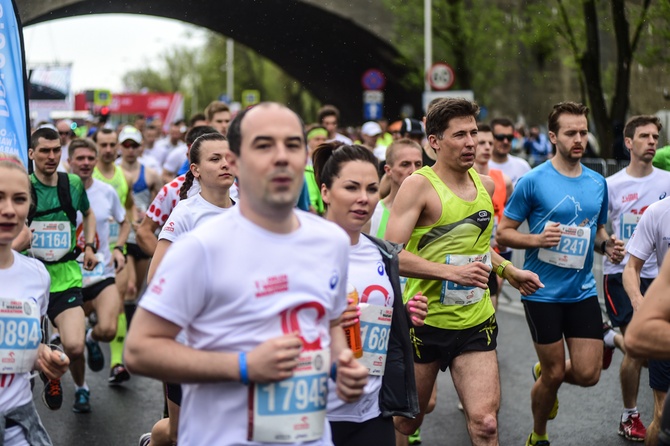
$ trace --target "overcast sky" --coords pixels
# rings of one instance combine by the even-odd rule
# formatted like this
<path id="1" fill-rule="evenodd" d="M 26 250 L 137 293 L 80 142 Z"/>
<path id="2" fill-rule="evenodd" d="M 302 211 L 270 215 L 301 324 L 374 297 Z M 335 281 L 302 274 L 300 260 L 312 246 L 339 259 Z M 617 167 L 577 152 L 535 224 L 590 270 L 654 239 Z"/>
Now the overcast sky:
<path id="1" fill-rule="evenodd" d="M 24 28 L 24 35 L 27 64 L 29 68 L 34 64 L 73 63 L 72 88 L 75 93 L 88 89 L 105 88 L 117 93 L 122 91 L 122 77 L 127 71 L 149 65 L 158 67 L 157 56 L 166 49 L 177 45 L 200 46 L 204 40 L 204 30 L 183 22 L 155 17 L 124 14 L 96 14 L 89 17 L 81 16 L 69 19 L 56 20 Z"/>

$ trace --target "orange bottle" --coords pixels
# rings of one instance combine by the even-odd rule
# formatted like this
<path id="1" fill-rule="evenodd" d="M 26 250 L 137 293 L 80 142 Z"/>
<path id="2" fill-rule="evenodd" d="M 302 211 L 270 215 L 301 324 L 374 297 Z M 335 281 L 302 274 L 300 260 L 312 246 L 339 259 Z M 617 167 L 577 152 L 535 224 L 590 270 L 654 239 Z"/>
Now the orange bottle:
<path id="1" fill-rule="evenodd" d="M 360 327 L 360 320 L 353 325 L 345 328 L 344 329 L 348 345 L 353 352 L 355 358 L 361 358 L 363 355 L 363 351 Z M 356 288 L 349 283 L 347 286 L 347 295 L 348 299 L 353 299 L 353 304 L 358 306 L 359 298 Z"/>

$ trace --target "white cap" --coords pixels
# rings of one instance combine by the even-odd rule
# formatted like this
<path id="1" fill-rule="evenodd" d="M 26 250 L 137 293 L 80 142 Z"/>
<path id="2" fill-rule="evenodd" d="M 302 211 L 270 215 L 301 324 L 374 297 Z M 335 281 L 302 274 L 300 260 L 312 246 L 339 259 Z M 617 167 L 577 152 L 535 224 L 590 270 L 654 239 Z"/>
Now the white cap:
<path id="1" fill-rule="evenodd" d="M 361 133 L 364 135 L 369 136 L 376 136 L 381 134 L 382 130 L 380 126 L 377 122 L 371 121 L 367 121 L 369 122 L 364 123 L 361 129 Z"/>
<path id="2" fill-rule="evenodd" d="M 120 133 L 118 139 L 120 144 L 127 140 L 132 140 L 138 144 L 142 144 L 142 136 L 140 131 L 136 128 L 132 126 L 125 126 Z"/>

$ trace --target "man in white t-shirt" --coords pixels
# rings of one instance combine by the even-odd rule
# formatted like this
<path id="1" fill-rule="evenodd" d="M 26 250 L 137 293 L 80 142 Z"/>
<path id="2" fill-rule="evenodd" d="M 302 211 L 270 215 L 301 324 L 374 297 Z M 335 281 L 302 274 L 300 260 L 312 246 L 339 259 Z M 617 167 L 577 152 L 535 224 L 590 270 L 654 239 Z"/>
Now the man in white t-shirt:
<path id="1" fill-rule="evenodd" d="M 70 143 L 68 161 L 73 173 L 81 178 L 96 218 L 96 235 L 94 244 L 99 262 L 92 271 L 85 271 L 82 266 L 83 284 L 82 291 L 85 313 L 89 314 L 95 310 L 97 317 L 97 324 L 86 331 L 87 361 L 90 369 L 97 372 L 104 368 L 104 357 L 98 342 L 111 342 L 116 335 L 118 318 L 121 311 L 121 297 L 115 283 L 115 275 L 125 267 L 125 258 L 123 249 L 130 231 L 130 223 L 125 219 L 126 213 L 115 190 L 111 185 L 93 178 L 93 172 L 98 159 L 97 147 L 93 141 L 88 139 L 75 139 Z M 90 402 L 90 390 L 85 381 L 81 386 L 76 385 L 75 401 L 73 407 L 74 413 L 87 413 L 91 411 Z M 77 222 L 77 243 L 80 248 L 84 245 L 82 216 L 78 213 Z M 75 364 L 82 377 L 85 376 L 85 366 L 83 362 Z M 115 233 L 111 233 L 111 222 L 117 222 Z M 110 250 L 110 243 L 115 243 L 114 248 Z"/>
<path id="2" fill-rule="evenodd" d="M 626 243 L 630 238 L 638 222 L 649 206 L 670 194 L 670 173 L 653 167 L 652 162 L 657 148 L 659 135 L 662 126 L 658 116 L 635 116 L 629 119 L 624 129 L 624 143 L 630 153 L 630 163 L 626 168 L 607 178 L 608 194 L 608 211 L 613 233 Z M 639 264 L 635 295 L 631 296 L 626 292 L 622 278 L 624 268 L 629 260 L 629 255 L 619 264 L 614 264 L 605 256 L 603 262 L 603 277 L 606 309 L 612 325 L 621 329 L 624 335 L 638 301 L 634 300 L 631 306 L 631 298 L 643 295 L 658 273 L 656 257 L 653 250 L 646 261 Z M 624 407 L 617 432 L 628 440 L 639 441 L 645 440 L 646 430 L 637 409 L 637 398 L 642 361 L 633 358 L 625 352 L 620 368 L 620 380 Z M 609 347 L 609 360 L 604 364 L 604 368 L 608 368 L 614 340 L 610 333 L 604 338 Z M 662 392 L 668 389 L 666 385 Z"/>
<path id="3" fill-rule="evenodd" d="M 359 399 L 367 379 L 367 369 L 358 363 L 347 346 L 338 318 L 346 307 L 346 286 L 349 239 L 341 229 L 313 215 L 293 210 L 302 187 L 306 155 L 304 129 L 298 116 L 285 107 L 274 103 L 263 103 L 239 113 L 228 130 L 232 166 L 240 179 L 240 205 L 187 233 L 170 248 L 144 295 L 127 339 L 126 360 L 132 371 L 166 381 L 184 384 L 179 434 L 179 444 L 281 444 L 331 445 L 329 426 L 325 417 L 328 371 L 335 377 L 338 395 L 347 402 Z M 174 339 L 183 328 L 189 346 L 178 344 Z M 211 423 L 212 414 L 226 423 Z"/>
<path id="4" fill-rule="evenodd" d="M 655 258 L 656 265 L 660 271 L 662 261 L 669 250 L 670 230 L 670 200 L 663 199 L 649 206 L 641 218 L 627 246 L 629 258 L 623 273 L 623 284 L 636 313 L 647 304 L 642 305 L 643 297 L 641 289 L 642 283 L 641 274 L 646 263 Z M 670 381 L 670 361 L 648 359 L 649 375 L 649 384 L 653 391 L 654 397 L 654 417 L 647 429 L 646 435 L 648 439 L 656 439 L 659 432 L 663 407 Z M 649 290 L 659 284 L 650 285 Z"/>
<path id="5" fill-rule="evenodd" d="M 163 168 L 161 176 L 165 184 L 175 177 L 179 169 L 187 158 L 187 146 L 184 140 L 185 135 L 188 129 L 183 119 L 174 122 L 170 127 L 169 135 L 155 144 L 168 152 L 162 167 Z"/>
<path id="6" fill-rule="evenodd" d="M 334 105 L 325 105 L 318 111 L 318 123 L 328 131 L 327 141 L 339 141 L 349 145 L 352 145 L 352 140 L 348 137 L 337 132 L 340 116 L 339 110 Z"/>
<path id="7" fill-rule="evenodd" d="M 494 140 L 492 156 L 489 162 L 490 168 L 501 170 L 505 174 L 512 180 L 513 185 L 516 185 L 518 179 L 532 169 L 527 161 L 519 157 L 514 156 L 510 154 L 514 137 L 514 127 L 512 121 L 507 118 L 496 118 L 492 120 L 490 125 L 493 132 Z"/>

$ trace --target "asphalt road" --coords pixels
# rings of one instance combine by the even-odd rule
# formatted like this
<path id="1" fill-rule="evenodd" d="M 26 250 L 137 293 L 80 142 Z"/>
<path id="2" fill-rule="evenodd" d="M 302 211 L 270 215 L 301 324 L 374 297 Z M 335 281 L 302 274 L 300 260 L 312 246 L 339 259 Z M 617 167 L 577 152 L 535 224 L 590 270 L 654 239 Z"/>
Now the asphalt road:
<path id="1" fill-rule="evenodd" d="M 70 375 L 64 377 L 64 405 L 59 411 L 49 411 L 40 400 L 41 382 L 36 383 L 35 399 L 40 415 L 55 445 L 135 446 L 140 435 L 148 430 L 161 417 L 163 405 L 160 384 L 153 380 L 136 376 L 120 387 L 111 388 L 107 386 L 108 369 L 98 373 L 87 371 L 87 380 L 91 390 L 92 413 L 88 414 L 76 414 L 70 411 L 75 393 Z M 532 417 L 530 407 L 530 391 L 533 381 L 531 370 L 536 358 L 518 295 L 506 288 L 513 302 L 501 299 L 498 317 L 499 328 L 498 351 L 502 393 L 502 401 L 499 416 L 500 445 L 523 445 L 532 427 Z M 582 388 L 566 385 L 559 390 L 560 408 L 558 417 L 548 425 L 552 446 L 571 445 L 623 445 L 629 443 L 617 435 L 618 421 L 622 407 L 618 378 L 618 368 L 623 355 L 616 351 L 610 370 L 603 371 L 600 382 L 593 388 Z M 457 409 L 457 398 L 448 371 L 438 376 L 438 400 L 436 410 L 426 418 L 422 431 L 423 445 L 458 446 L 470 444 L 463 413 Z M 642 374 L 638 404 L 645 426 L 651 421 L 653 400 L 645 368 Z"/>

